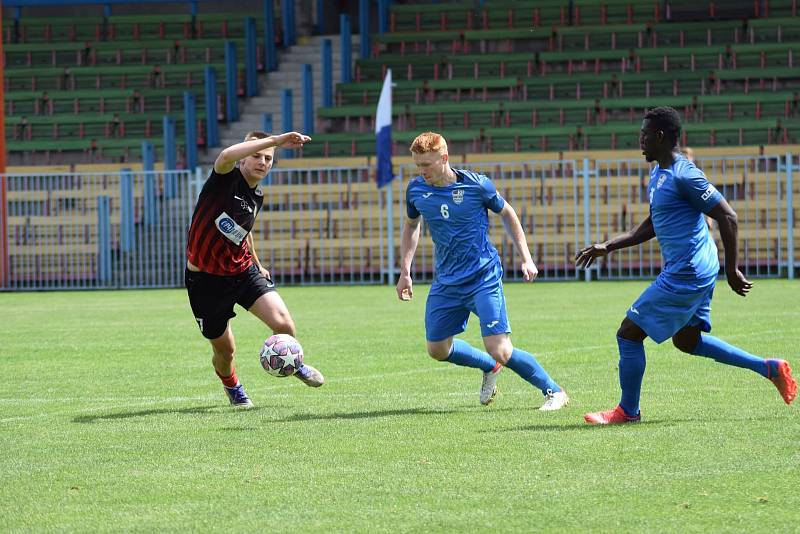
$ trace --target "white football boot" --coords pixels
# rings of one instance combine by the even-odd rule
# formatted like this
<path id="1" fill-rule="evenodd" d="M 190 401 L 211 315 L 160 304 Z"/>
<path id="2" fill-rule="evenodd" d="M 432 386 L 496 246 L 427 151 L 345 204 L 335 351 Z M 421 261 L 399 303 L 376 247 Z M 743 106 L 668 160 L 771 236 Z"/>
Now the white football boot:
<path id="1" fill-rule="evenodd" d="M 569 398 L 565 391 L 554 392 L 549 388 L 546 393 L 546 399 L 544 404 L 538 409 L 541 411 L 551 411 L 558 410 L 566 406 L 569 402 Z"/>
<path id="2" fill-rule="evenodd" d="M 496 395 L 497 392 L 496 381 L 502 366 L 498 363 L 492 371 L 484 372 L 480 392 L 480 402 L 482 405 L 486 405 L 490 404 Z"/>

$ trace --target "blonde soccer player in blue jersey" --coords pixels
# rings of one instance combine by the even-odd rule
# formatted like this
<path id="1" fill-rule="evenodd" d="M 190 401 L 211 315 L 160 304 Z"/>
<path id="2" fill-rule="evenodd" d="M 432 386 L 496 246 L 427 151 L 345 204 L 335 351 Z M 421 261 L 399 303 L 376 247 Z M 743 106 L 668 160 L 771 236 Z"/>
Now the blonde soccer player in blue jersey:
<path id="1" fill-rule="evenodd" d="M 503 269 L 496 250 L 488 238 L 488 211 L 499 214 L 522 260 L 521 269 L 525 281 L 533 281 L 539 274 L 529 252 L 524 231 L 514 210 L 502 197 L 488 177 L 471 171 L 451 168 L 447 145 L 443 137 L 437 133 L 427 132 L 418 136 L 411 145 L 411 154 L 420 174 L 409 182 L 406 192 L 407 218 L 401 236 L 400 277 L 396 288 L 398 297 L 405 302 L 413 297 L 411 265 L 419 241 L 421 216 L 426 220 L 436 251 L 435 279 L 431 287 L 426 304 L 425 321 L 428 354 L 435 359 L 484 371 L 479 401 L 486 406 L 495 398 L 497 377 L 502 366 L 508 367 L 541 392 L 546 400 L 539 410 L 557 410 L 568 404 L 569 397 L 541 366 L 533 355 L 513 346 L 510 337 L 511 329 L 507 315 L 502 281 Z M 470 313 L 476 314 L 480 322 L 486 353 L 455 337 L 465 330 Z"/>

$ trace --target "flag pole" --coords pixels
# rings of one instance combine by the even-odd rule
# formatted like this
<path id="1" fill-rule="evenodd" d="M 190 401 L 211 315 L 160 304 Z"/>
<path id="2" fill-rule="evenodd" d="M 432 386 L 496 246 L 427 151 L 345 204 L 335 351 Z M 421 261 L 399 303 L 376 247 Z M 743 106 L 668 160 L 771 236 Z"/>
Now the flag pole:
<path id="1" fill-rule="evenodd" d="M 378 189 L 388 185 L 386 193 L 386 212 L 387 222 L 386 226 L 388 234 L 386 240 L 388 251 L 386 257 L 388 264 L 384 270 L 386 278 L 386 283 L 392 285 L 394 281 L 394 267 L 395 261 L 394 238 L 393 191 L 392 182 L 395 177 L 391 159 L 393 146 L 391 133 L 392 127 L 392 76 L 391 69 L 387 69 L 377 108 L 375 125 L 376 143 L 376 182 Z"/>
<path id="2" fill-rule="evenodd" d="M 386 215 L 387 213 L 387 230 L 388 234 L 387 245 L 388 250 L 387 283 L 389 285 L 393 285 L 396 283 L 394 274 L 395 258 L 394 237 L 393 196 L 393 183 L 388 184 L 386 200 L 387 204 Z"/>

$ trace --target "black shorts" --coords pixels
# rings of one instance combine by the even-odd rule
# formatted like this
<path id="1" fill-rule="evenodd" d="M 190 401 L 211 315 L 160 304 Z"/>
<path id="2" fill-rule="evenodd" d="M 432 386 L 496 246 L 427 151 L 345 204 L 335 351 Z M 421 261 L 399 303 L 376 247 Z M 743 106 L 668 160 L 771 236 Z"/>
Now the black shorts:
<path id="1" fill-rule="evenodd" d="M 237 315 L 233 312 L 234 304 L 238 304 L 245 309 L 249 309 L 259 297 L 276 289 L 273 281 L 263 276 L 258 268 L 253 263 L 245 272 L 232 276 L 222 276 L 201 272 L 185 270 L 185 282 L 192 311 L 204 337 L 211 339 L 219 338 L 225 331 L 229 320 Z"/>

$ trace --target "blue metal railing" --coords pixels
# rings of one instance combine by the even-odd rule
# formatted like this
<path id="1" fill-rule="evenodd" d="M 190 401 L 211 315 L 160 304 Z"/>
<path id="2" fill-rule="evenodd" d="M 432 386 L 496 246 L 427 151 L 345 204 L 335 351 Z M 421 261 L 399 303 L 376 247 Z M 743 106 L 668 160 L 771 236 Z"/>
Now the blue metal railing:
<path id="1" fill-rule="evenodd" d="M 78 173 L 0 176 L 6 183 L 7 201 L 0 209 L 6 218 L 8 280 L 4 290 L 181 287 L 185 257 L 186 235 L 196 199 L 207 174 L 201 171 L 141 171 L 126 169 L 113 173 Z M 397 166 L 398 180 L 378 191 L 373 180 L 374 170 L 365 166 L 292 169 L 273 169 L 263 186 L 265 204 L 253 230 L 258 255 L 282 283 L 322 284 L 345 283 L 385 283 L 394 280 L 397 272 L 389 258 L 397 257 L 398 236 L 405 218 L 404 189 L 417 170 L 412 165 Z M 500 193 L 518 212 L 542 280 L 619 279 L 652 278 L 661 270 L 661 259 L 656 240 L 616 252 L 594 266 L 588 274 L 575 270 L 572 259 L 578 248 L 628 230 L 647 216 L 649 208 L 645 192 L 650 166 L 640 159 L 588 160 L 544 160 L 464 165 L 490 177 Z M 795 197 L 800 191 L 792 175 L 797 169 L 790 156 L 703 158 L 697 163 L 739 214 L 740 267 L 747 277 L 793 277 L 800 258 L 794 241 Z M 519 280 L 517 254 L 498 217 L 490 215 L 490 235 L 504 265 L 507 280 Z M 415 281 L 431 280 L 435 254 L 425 223 L 413 266 Z M 395 237 L 391 252 L 389 236 Z"/>

